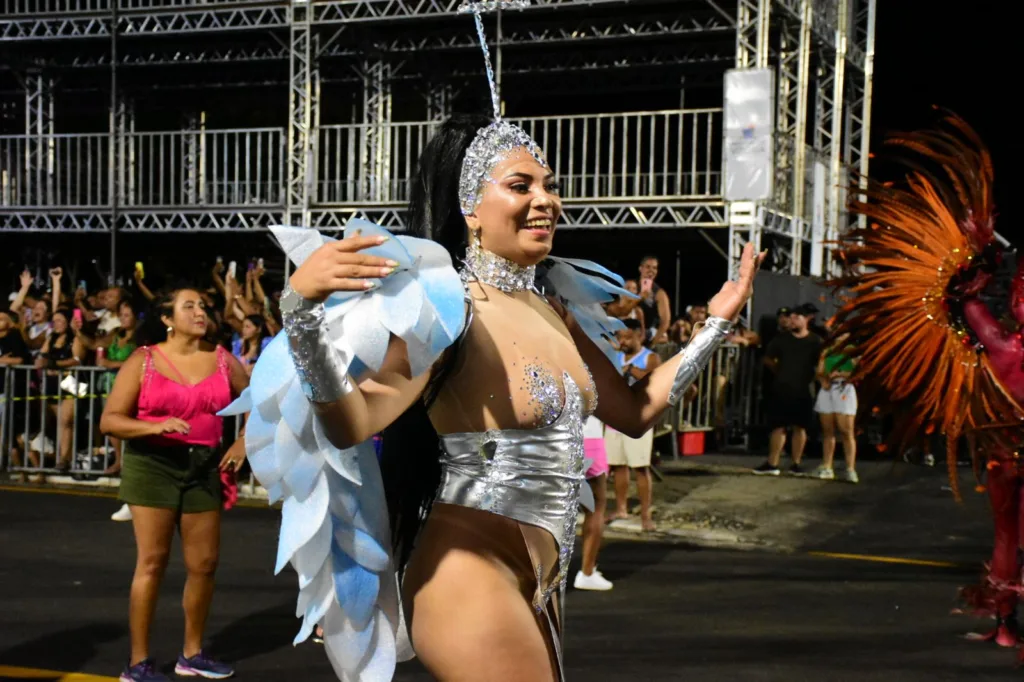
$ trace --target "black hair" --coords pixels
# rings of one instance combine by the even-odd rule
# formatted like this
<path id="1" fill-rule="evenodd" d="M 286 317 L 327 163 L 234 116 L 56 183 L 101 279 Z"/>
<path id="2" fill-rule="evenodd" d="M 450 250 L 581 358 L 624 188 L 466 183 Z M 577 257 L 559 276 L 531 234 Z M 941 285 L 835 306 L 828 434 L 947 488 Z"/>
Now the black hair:
<path id="1" fill-rule="evenodd" d="M 51 313 L 51 325 L 53 316 L 59 314 L 63 316 L 67 323 L 65 331 L 59 334 L 53 333 L 51 337 L 51 349 L 55 346 L 57 340 L 62 337 L 65 338 L 65 344 L 74 340 L 77 334 L 71 325 L 73 314 L 70 308 L 64 307 L 60 307 Z"/>
<path id="2" fill-rule="evenodd" d="M 262 350 L 262 341 L 270 335 L 266 325 L 265 319 L 262 315 L 256 314 L 247 315 L 245 319 L 249 321 L 256 327 L 258 332 L 255 340 L 251 341 L 243 339 L 241 346 L 242 355 L 245 356 L 250 352 L 250 343 L 255 343 L 257 347 L 256 350 L 257 358 Z"/>
<path id="3" fill-rule="evenodd" d="M 136 318 L 137 322 L 140 312 L 134 300 L 129 297 L 125 297 L 118 303 L 117 310 L 119 314 L 122 307 L 128 307 Z"/>
<path id="4" fill-rule="evenodd" d="M 639 320 L 630 318 L 622 320 L 626 328 L 633 331 L 637 331 L 642 330 L 642 326 Z"/>
<path id="5" fill-rule="evenodd" d="M 428 410 L 445 380 L 457 365 L 459 342 L 445 352 L 434 368 L 431 380 L 422 398 L 385 429 L 382 435 L 381 468 L 391 527 L 392 543 L 400 580 L 407 564 L 418 533 L 426 519 L 441 483 L 440 440 L 428 417 Z M 435 241 L 447 249 L 456 267 L 464 257 L 467 244 L 467 226 L 460 207 L 458 187 L 463 159 L 478 130 L 492 122 L 484 116 L 458 115 L 445 122 L 423 150 L 410 191 L 407 231 L 410 235 Z"/>
<path id="6" fill-rule="evenodd" d="M 660 260 L 658 256 L 650 253 L 648 253 L 641 258 L 640 265 L 650 260 L 658 261 L 660 265 Z"/>
<path id="7" fill-rule="evenodd" d="M 167 332 L 166 325 L 161 318 L 165 316 L 170 318 L 174 317 L 174 302 L 179 292 L 186 290 L 200 292 L 198 288 L 185 283 L 180 283 L 162 291 L 152 301 L 148 312 L 137 325 L 136 332 L 138 346 L 158 344 L 167 340 Z"/>

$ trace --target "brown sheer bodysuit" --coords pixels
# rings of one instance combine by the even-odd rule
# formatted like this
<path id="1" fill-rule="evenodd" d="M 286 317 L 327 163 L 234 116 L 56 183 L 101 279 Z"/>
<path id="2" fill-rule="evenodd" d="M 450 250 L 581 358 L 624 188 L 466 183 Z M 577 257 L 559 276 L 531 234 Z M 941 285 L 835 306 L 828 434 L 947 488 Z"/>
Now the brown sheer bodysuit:
<path id="1" fill-rule="evenodd" d="M 453 372 L 446 380 L 429 414 L 438 434 L 482 433 L 490 430 L 533 429 L 549 426 L 560 418 L 566 399 L 563 372 L 579 389 L 585 420 L 596 408 L 597 397 L 594 382 L 558 312 L 542 297 L 526 290 L 509 294 L 475 282 L 467 285 L 474 311 Z M 439 502 L 434 505 L 405 574 L 403 589 L 407 609 L 411 608 L 413 596 L 432 578 L 434 566 L 452 549 L 469 550 L 498 565 L 501 571 L 513 576 L 524 599 L 533 606 L 535 618 L 547 645 L 555 680 L 561 680 L 561 612 L 557 598 L 547 599 L 559 579 L 559 546 L 549 530 L 488 511 Z"/>

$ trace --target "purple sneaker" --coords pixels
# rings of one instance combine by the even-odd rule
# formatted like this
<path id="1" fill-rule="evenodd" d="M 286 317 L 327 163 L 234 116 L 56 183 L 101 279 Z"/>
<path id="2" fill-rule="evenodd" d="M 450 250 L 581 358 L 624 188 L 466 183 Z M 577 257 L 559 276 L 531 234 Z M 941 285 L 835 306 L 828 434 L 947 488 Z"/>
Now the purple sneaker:
<path id="1" fill-rule="evenodd" d="M 119 678 L 119 682 L 170 682 L 169 678 L 158 671 L 152 658 L 148 658 L 133 666 L 127 665 Z"/>
<path id="2" fill-rule="evenodd" d="M 235 671 L 231 666 L 208 657 L 202 650 L 199 653 L 189 659 L 180 654 L 175 669 L 175 674 L 179 676 L 197 676 L 209 679 L 223 679 L 232 677 Z"/>

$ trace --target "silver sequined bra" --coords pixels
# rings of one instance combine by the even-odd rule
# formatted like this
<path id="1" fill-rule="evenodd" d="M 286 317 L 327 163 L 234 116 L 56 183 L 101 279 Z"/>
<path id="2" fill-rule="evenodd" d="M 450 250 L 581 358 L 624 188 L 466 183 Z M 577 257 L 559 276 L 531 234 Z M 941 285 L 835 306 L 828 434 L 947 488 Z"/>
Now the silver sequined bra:
<path id="1" fill-rule="evenodd" d="M 436 501 L 490 512 L 545 529 L 555 537 L 559 552 L 559 576 L 548 589 L 539 588 L 534 607 L 542 610 L 553 592 L 564 589 L 574 541 L 580 491 L 585 482 L 583 433 L 584 405 L 580 391 L 569 375 L 563 373 L 564 398 L 561 413 L 551 424 L 531 429 L 492 430 L 484 432 L 447 434 L 442 436 L 442 483 Z M 551 567 L 536 567 L 545 571 Z"/>

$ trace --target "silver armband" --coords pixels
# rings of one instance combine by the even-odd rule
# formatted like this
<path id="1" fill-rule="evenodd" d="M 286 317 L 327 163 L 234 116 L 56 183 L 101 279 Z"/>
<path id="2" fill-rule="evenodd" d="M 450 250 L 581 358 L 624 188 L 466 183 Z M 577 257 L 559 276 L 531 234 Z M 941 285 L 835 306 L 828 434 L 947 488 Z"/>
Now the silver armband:
<path id="1" fill-rule="evenodd" d="M 311 401 L 317 403 L 329 403 L 334 402 L 355 389 L 348 375 L 350 360 L 331 344 L 325 319 L 324 304 L 307 300 L 287 287 L 281 299 L 281 306 L 283 326 L 289 343 L 289 351 L 296 368 L 304 394 Z"/>
<path id="2" fill-rule="evenodd" d="M 687 390 L 695 381 L 700 373 L 707 365 L 715 351 L 723 342 L 732 329 L 732 323 L 722 318 L 716 317 L 710 317 L 706 321 L 702 329 L 692 338 L 688 344 L 679 354 L 680 360 L 668 398 L 669 405 L 674 406 L 678 404 Z"/>

